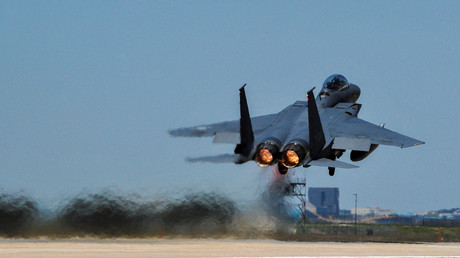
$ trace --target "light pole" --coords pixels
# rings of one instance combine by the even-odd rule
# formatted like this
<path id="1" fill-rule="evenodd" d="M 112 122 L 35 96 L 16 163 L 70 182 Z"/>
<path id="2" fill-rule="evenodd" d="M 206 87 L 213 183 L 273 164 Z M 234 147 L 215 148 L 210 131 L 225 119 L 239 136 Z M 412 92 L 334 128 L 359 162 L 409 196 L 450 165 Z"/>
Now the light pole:
<path id="1" fill-rule="evenodd" d="M 355 236 L 357 236 L 357 195 L 356 193 L 352 195 L 356 196 L 355 197 Z"/>

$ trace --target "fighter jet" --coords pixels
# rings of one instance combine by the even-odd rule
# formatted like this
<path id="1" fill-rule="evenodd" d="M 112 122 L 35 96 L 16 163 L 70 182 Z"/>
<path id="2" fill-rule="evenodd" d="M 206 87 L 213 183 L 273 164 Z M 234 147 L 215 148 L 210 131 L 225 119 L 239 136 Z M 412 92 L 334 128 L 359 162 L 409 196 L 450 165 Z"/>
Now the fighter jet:
<path id="1" fill-rule="evenodd" d="M 315 99 L 313 92 L 314 88 L 307 92 L 307 101 L 297 101 L 276 114 L 265 115 L 251 118 L 249 112 L 245 91 L 246 84 L 239 89 L 240 105 L 240 119 L 231 121 L 170 130 L 169 134 L 173 136 L 190 137 L 214 137 L 214 143 L 222 143 L 237 144 L 233 154 L 228 154 L 195 158 L 188 158 L 192 162 L 232 162 L 239 164 L 254 160 L 259 166 L 263 167 L 276 165 L 280 174 L 286 174 L 290 168 L 316 166 L 327 167 L 330 177 L 334 175 L 336 168 L 357 168 L 358 166 L 336 160 L 348 149 L 350 152 L 350 160 L 354 162 L 361 161 L 371 154 L 380 145 L 386 145 L 404 148 L 424 144 L 424 142 L 395 132 L 384 128 L 384 124 L 378 126 L 365 121 L 357 117 L 362 105 L 357 103 L 361 90 L 357 85 L 350 83 L 343 75 L 335 74 L 328 77 L 323 84 L 320 92 Z"/>

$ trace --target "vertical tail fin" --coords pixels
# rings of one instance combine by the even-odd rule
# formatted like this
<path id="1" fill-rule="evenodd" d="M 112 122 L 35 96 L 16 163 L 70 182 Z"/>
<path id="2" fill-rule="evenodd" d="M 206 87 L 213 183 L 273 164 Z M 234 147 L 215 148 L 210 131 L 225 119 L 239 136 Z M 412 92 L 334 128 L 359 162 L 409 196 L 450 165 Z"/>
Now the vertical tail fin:
<path id="1" fill-rule="evenodd" d="M 310 155 L 313 160 L 321 158 L 320 154 L 326 142 L 317 106 L 314 96 L 313 92 L 314 88 L 307 92 L 308 102 L 308 113 L 309 131 L 310 151 Z"/>
<path id="2" fill-rule="evenodd" d="M 248 157 L 251 151 L 254 141 L 254 137 L 248 106 L 244 87 L 247 85 L 245 84 L 239 89 L 240 103 L 240 140 L 241 138 L 240 144 L 236 145 L 235 152 L 237 154 L 241 154 Z"/>

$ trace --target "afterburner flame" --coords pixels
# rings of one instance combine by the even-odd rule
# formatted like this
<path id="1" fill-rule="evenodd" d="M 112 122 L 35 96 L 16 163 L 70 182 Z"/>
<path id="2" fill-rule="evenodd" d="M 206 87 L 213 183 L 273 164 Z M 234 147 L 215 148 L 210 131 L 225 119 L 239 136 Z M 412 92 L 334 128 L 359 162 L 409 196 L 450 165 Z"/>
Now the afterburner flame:
<path id="1" fill-rule="evenodd" d="M 283 160 L 282 161 L 283 165 L 288 166 L 286 167 L 291 167 L 296 166 L 299 162 L 299 157 L 295 151 L 291 150 L 287 150 L 283 156 Z"/>
<path id="2" fill-rule="evenodd" d="M 294 164 L 298 164 L 299 160 L 299 158 L 296 152 L 292 150 L 288 150 L 286 153 L 287 161 L 290 163 Z"/>
<path id="3" fill-rule="evenodd" d="M 271 152 L 267 149 L 261 149 L 259 152 L 259 159 L 262 164 L 270 164 L 273 160 L 273 156 Z"/>

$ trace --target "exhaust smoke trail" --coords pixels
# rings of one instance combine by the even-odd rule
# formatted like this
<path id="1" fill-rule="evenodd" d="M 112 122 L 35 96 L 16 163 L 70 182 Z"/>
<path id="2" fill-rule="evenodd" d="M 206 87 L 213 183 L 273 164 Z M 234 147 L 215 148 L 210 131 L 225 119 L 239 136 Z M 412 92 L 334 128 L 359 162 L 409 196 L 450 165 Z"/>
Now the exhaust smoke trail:
<path id="1" fill-rule="evenodd" d="M 231 233 L 238 238 L 253 238 L 286 239 L 285 234 L 291 234 L 295 224 L 290 217 L 289 212 L 292 207 L 288 201 L 289 193 L 290 179 L 288 176 L 279 174 L 276 166 L 261 168 L 260 177 L 257 181 L 259 184 L 256 202 L 246 207 L 236 214 L 232 227 Z"/>
<path id="2" fill-rule="evenodd" d="M 293 223 L 290 217 L 290 212 L 292 209 L 292 204 L 288 200 L 290 193 L 290 179 L 289 175 L 281 175 L 278 171 L 278 167 L 273 165 L 270 169 L 271 171 L 271 175 L 268 180 L 270 180 L 266 186 L 261 189 L 263 189 L 260 196 L 265 211 L 270 217 L 274 221 L 275 229 L 276 233 L 285 233 L 289 231 L 293 227 Z"/>
<path id="3" fill-rule="evenodd" d="M 293 224 L 289 217 L 289 204 L 285 201 L 288 195 L 289 177 L 281 175 L 271 168 L 265 168 L 261 174 L 259 195 L 256 202 L 243 209 L 239 207 L 236 202 L 224 194 L 213 192 L 191 192 L 175 199 L 142 197 L 136 194 L 124 195 L 105 190 L 98 193 L 86 193 L 80 194 L 64 202 L 55 211 L 47 213 L 39 210 L 37 204 L 29 197 L 22 195 L 0 194 L 0 236 L 9 237 L 97 237 L 107 238 L 118 237 L 217 237 L 258 238 L 280 238 L 280 234 L 285 234 L 292 229 Z"/>
<path id="4" fill-rule="evenodd" d="M 69 233 L 113 236 L 130 235 L 139 234 L 145 228 L 143 224 L 150 220 L 156 219 L 156 206 L 152 203 L 147 205 L 130 199 L 130 198 L 117 195 L 107 191 L 100 194 L 93 194 L 76 197 L 69 201 L 64 207 L 59 210 L 56 219 L 56 223 L 60 225 L 64 231 Z"/>
<path id="5" fill-rule="evenodd" d="M 38 211 L 36 203 L 28 196 L 20 195 L 15 196 L 10 194 L 5 194 L 0 194 L 0 235 L 9 236 L 7 237 L 16 236 L 21 236 L 26 228 L 32 224 L 38 215 Z"/>
<path id="6" fill-rule="evenodd" d="M 237 207 L 235 203 L 223 195 L 215 193 L 195 193 L 189 194 L 178 200 L 170 200 L 148 201 L 130 198 L 114 194 L 110 192 L 105 192 L 101 194 L 93 194 L 74 198 L 57 213 L 56 222 L 68 233 L 82 235 L 88 234 L 97 236 L 114 237 L 122 236 L 131 237 L 154 236 L 190 236 L 194 237 L 206 235 L 222 235 L 228 232 L 227 227 L 231 224 L 233 217 L 237 211 Z"/>

